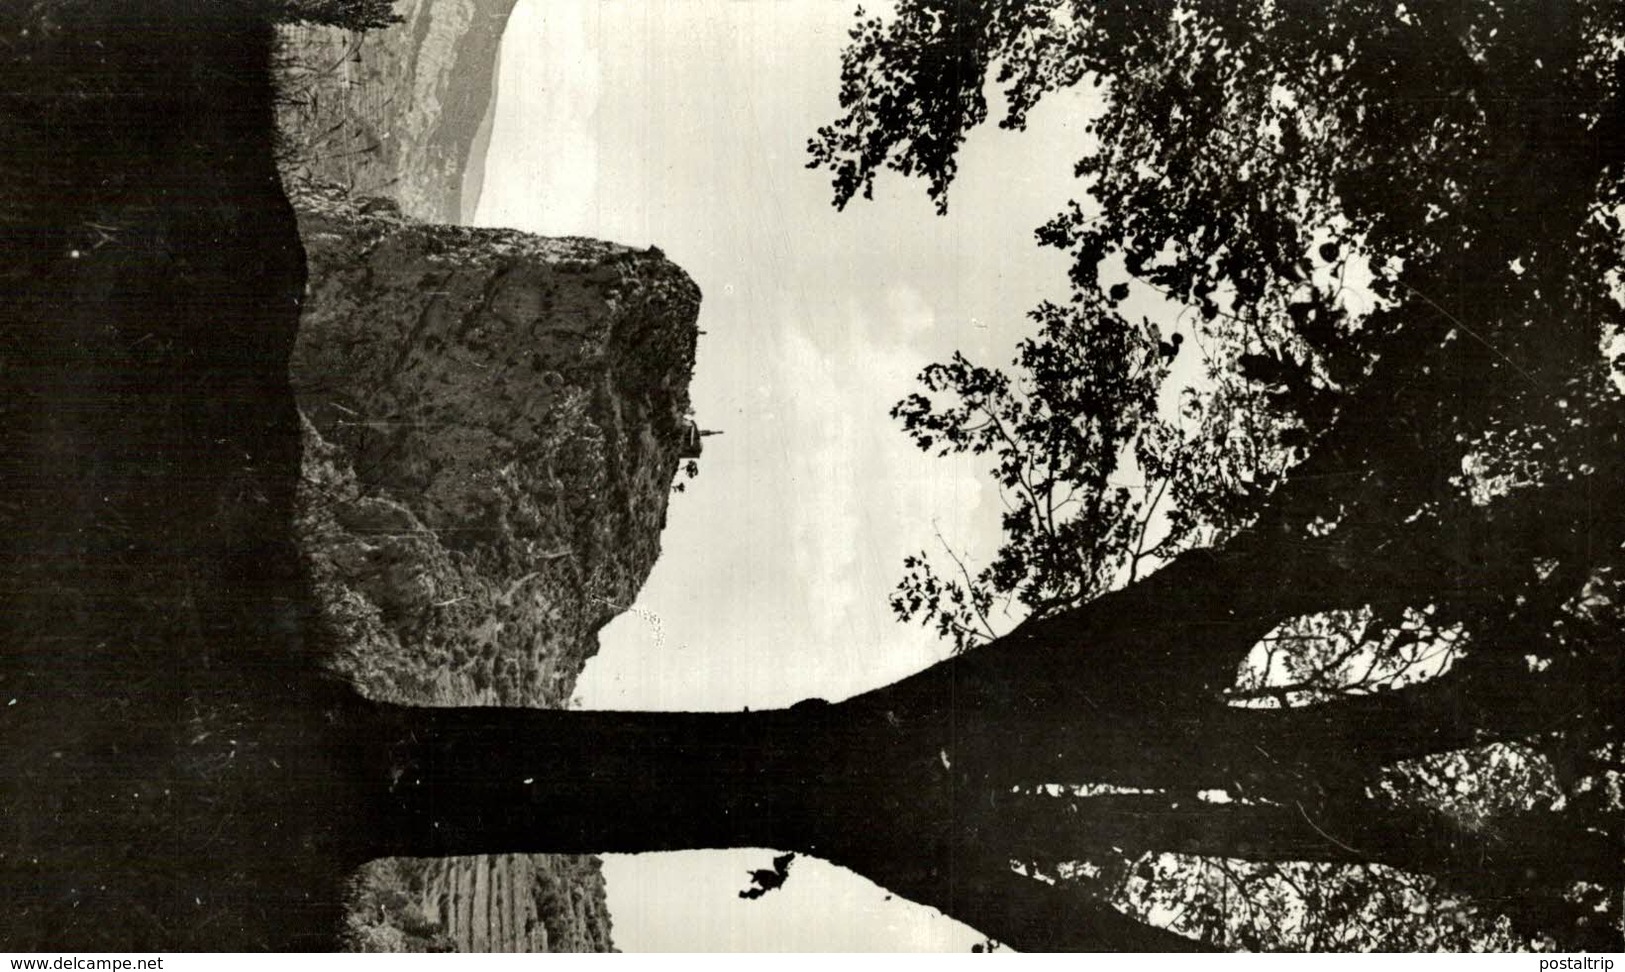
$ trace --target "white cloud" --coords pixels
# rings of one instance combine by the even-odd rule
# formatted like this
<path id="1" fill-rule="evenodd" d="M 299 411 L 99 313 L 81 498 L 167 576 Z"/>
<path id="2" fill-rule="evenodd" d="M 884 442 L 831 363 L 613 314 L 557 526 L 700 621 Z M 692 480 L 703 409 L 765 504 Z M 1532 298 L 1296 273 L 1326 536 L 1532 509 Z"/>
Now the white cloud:
<path id="1" fill-rule="evenodd" d="M 889 320 L 901 338 L 910 339 L 934 328 L 937 322 L 936 311 L 915 288 L 903 283 L 893 283 L 886 289 L 886 308 Z"/>
<path id="2" fill-rule="evenodd" d="M 796 572 L 816 606 L 809 619 L 820 626 L 808 635 L 824 642 L 840 636 L 851 623 L 851 613 L 863 593 L 857 589 L 855 567 L 863 504 L 858 451 L 864 423 L 854 407 L 854 383 L 863 381 L 863 359 L 819 350 L 803 331 L 787 326 L 780 358 L 774 364 L 784 398 L 784 431 L 790 447 L 789 488 L 784 510 L 790 524 L 790 555 L 797 566 Z"/>
<path id="3" fill-rule="evenodd" d="M 891 406 L 912 388 L 923 357 L 907 340 L 936 318 L 935 310 L 911 287 L 891 286 L 882 308 L 849 300 L 818 321 L 802 321 L 787 310 L 777 327 L 784 336 L 779 363 L 773 369 L 784 407 L 784 427 L 793 444 L 790 453 L 792 491 L 787 504 L 795 579 L 809 600 L 808 630 L 796 633 L 807 649 L 787 654 L 783 682 L 804 685 L 805 691 L 837 698 L 887 683 L 940 659 L 946 647 L 925 628 L 899 626 L 889 608 L 889 593 L 901 575 L 903 556 L 923 548 L 936 548 L 938 531 L 957 547 L 986 555 L 997 538 L 997 517 L 981 506 L 989 495 L 980 461 L 942 459 L 921 453 L 888 415 Z"/>

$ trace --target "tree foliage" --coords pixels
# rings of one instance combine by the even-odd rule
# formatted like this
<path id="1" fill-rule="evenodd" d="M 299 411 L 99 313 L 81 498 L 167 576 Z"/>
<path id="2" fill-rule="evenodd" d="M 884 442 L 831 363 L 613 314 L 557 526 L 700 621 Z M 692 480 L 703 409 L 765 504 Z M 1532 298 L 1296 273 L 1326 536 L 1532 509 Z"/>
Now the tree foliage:
<path id="1" fill-rule="evenodd" d="M 950 397 L 945 407 L 923 393 L 911 394 L 892 411 L 920 448 L 943 455 L 966 452 L 991 455 L 1005 508 L 1002 520 L 1007 540 L 994 561 L 972 579 L 961 562 L 958 577 L 940 580 L 922 554 L 905 562 L 909 572 L 892 602 L 900 618 L 923 616 L 963 649 L 998 636 L 995 601 L 1012 602 L 1023 615 L 1040 615 L 1085 601 L 1114 586 L 1120 575 L 1182 541 L 1186 529 L 1152 542 L 1149 535 L 1159 501 L 1180 463 L 1178 434 L 1157 415 L 1157 389 L 1167 373 L 1168 355 L 1155 327 L 1146 320 L 1131 326 L 1101 303 L 1044 304 L 1031 313 L 1040 335 L 1021 344 L 1015 381 L 1001 371 L 974 365 L 961 356 L 927 368 L 920 378 L 927 393 Z M 1145 477 L 1138 492 L 1121 481 L 1131 473 Z"/>
<path id="2" fill-rule="evenodd" d="M 1232 561 L 1268 549 L 1285 578 L 1251 601 L 1275 623 L 1214 662 L 1218 677 L 1154 680 L 1152 655 L 1124 664 L 1160 704 L 1183 692 L 1213 732 L 1237 711 L 1296 712 L 1305 720 L 1354 718 L 1381 732 L 1387 698 L 1442 698 L 1434 754 L 1348 772 L 1347 752 L 1321 752 L 1274 793 L 1230 792 L 1203 812 L 1276 829 L 1365 826 L 1337 809 L 1359 805 L 1394 822 L 1396 836 L 1472 833 L 1544 847 L 1557 832 L 1608 838 L 1539 878 L 1418 852 L 1400 859 L 1350 841 L 1347 859 L 1236 860 L 1236 848 L 1170 836 L 1021 861 L 1025 872 L 1080 880 L 1105 899 L 1217 944 L 1244 947 L 1448 947 L 1618 943 L 1621 519 L 1596 504 L 1622 487 L 1621 274 L 1625 253 L 1625 8 L 1611 2 L 1302 3 L 906 0 L 893 17 L 860 16 L 842 66 L 841 117 L 810 141 L 811 165 L 830 170 L 837 208 L 865 196 L 883 170 L 920 178 L 946 212 L 958 149 L 1001 97 L 1003 128 L 1021 129 L 1050 92 L 1083 84 L 1099 91 L 1077 167 L 1078 195 L 1036 233 L 1038 243 L 1071 254 L 1070 302 L 1041 305 L 1008 373 L 956 357 L 930 367 L 893 414 L 923 450 L 988 455 L 1006 505 L 1004 546 L 983 570 L 911 556 L 892 607 L 932 625 L 962 650 L 1000 638 L 1015 617 L 1017 638 L 1204 548 Z M 1159 790 L 1160 814 L 1197 798 Z M 1203 374 L 1169 366 L 1195 351 Z M 1063 797 L 1033 791 L 1047 814 Z"/>

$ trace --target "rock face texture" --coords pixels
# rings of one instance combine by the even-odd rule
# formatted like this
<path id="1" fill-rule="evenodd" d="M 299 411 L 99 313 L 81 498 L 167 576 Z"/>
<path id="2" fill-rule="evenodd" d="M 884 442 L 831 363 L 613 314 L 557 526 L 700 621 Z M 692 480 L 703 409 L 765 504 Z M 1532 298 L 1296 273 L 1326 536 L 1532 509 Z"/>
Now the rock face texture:
<path id="1" fill-rule="evenodd" d="M 370 696 L 414 705 L 566 706 L 601 626 L 631 604 L 654 562 L 682 442 L 699 294 L 687 276 L 660 256 L 587 240 L 543 240 L 512 232 L 455 228 L 473 215 L 495 100 L 501 35 L 516 0 L 397 0 L 400 25 L 360 35 L 326 27 L 282 27 L 279 52 L 281 166 L 295 194 L 312 283 L 290 369 L 304 425 L 299 538 L 336 648 L 331 665 Z M 598 951 L 612 948 L 601 873 L 595 857 L 511 856 L 377 862 L 358 876 L 349 922 L 353 946 L 371 950 Z"/>
<path id="2" fill-rule="evenodd" d="M 546 240 L 511 231 L 423 225 L 375 202 L 352 205 L 339 193 L 316 190 L 297 195 L 312 284 L 290 368 L 306 434 L 304 541 L 331 618 L 347 630 L 338 668 L 374 697 L 416 704 L 551 706 L 564 705 L 602 625 L 630 604 L 653 566 L 679 454 L 697 331 L 698 291 L 685 274 L 658 254 L 582 239 Z"/>
<path id="3" fill-rule="evenodd" d="M 284 137 L 284 168 L 303 176 L 343 185 L 357 195 L 393 198 L 408 215 L 437 223 L 459 223 L 471 216 L 483 167 L 484 142 L 488 139 L 502 33 L 516 0 L 397 0 L 395 11 L 404 21 L 392 27 L 359 35 L 329 27 L 287 26 L 281 31 L 279 125 Z"/>
<path id="4" fill-rule="evenodd" d="M 601 866 L 596 857 L 551 855 L 504 855 L 445 859 L 420 863 L 428 877 L 419 906 L 424 914 L 435 917 L 453 941 L 468 943 L 468 951 L 610 951 L 609 920 L 603 900 Z"/>
<path id="5" fill-rule="evenodd" d="M 698 289 L 661 255 L 583 239 L 546 240 L 511 231 L 425 225 L 383 200 L 352 202 L 342 191 L 304 186 L 294 193 L 310 265 L 310 288 L 290 368 L 305 433 L 298 535 L 335 648 L 330 665 L 373 698 L 422 705 L 564 706 L 601 627 L 632 602 L 653 565 L 682 445 L 697 331 Z M 506 857 L 439 862 L 394 862 L 362 880 L 410 920 L 392 923 L 417 948 L 439 939 L 468 950 L 599 949 L 609 945 L 600 874 L 592 859 Z M 393 931 L 372 929 L 370 944 L 391 948 Z"/>
<path id="6" fill-rule="evenodd" d="M 593 952 L 612 951 L 610 918 L 605 907 L 600 860 L 591 856 L 547 855 L 499 855 L 426 860 L 391 860 L 373 863 L 360 878 L 349 921 L 350 946 L 364 951 Z"/>

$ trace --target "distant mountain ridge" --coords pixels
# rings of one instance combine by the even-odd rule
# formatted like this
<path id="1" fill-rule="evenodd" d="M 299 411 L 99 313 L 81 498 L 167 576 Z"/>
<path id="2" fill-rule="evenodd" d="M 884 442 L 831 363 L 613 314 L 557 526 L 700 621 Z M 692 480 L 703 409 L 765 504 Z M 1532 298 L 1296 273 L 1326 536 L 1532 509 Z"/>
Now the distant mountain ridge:
<path id="1" fill-rule="evenodd" d="M 333 28 L 301 25 L 281 28 L 279 59 L 279 124 L 284 136 L 284 167 L 299 177 L 343 186 L 358 196 L 392 198 L 407 215 L 433 223 L 458 224 L 470 221 L 477 200 L 496 93 L 502 35 L 516 0 L 397 0 L 394 8 L 402 23 L 361 35 Z"/>

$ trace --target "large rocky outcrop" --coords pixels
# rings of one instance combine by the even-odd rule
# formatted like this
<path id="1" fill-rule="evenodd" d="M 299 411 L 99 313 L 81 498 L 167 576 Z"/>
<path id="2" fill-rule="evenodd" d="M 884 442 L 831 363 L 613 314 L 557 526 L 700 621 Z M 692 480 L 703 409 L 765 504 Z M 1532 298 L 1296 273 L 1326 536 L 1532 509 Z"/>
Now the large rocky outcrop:
<path id="1" fill-rule="evenodd" d="M 582 664 L 596 649 L 596 631 L 633 600 L 658 555 L 670 487 L 678 465 L 696 336 L 697 288 L 662 255 L 584 239 L 547 240 L 512 231 L 422 225 L 384 204 L 352 205 L 338 192 L 300 192 L 301 227 L 311 262 L 311 289 L 290 368 L 307 435 L 302 537 L 331 618 L 346 631 L 336 666 L 374 697 L 419 704 L 564 705 Z"/>
<path id="2" fill-rule="evenodd" d="M 654 562 L 681 445 L 699 294 L 684 274 L 659 256 L 586 240 L 543 240 L 512 232 L 453 228 L 473 214 L 495 100 L 500 39 L 515 0 L 397 0 L 401 25 L 361 35 L 310 25 L 282 28 L 279 55 L 281 166 L 296 198 L 313 281 L 291 367 L 305 430 L 299 536 L 336 649 L 330 664 L 372 697 L 416 704 L 563 707 L 603 624 L 631 604 Z M 371 949 L 453 948 L 472 951 L 603 950 L 612 947 L 597 858 L 506 855 L 450 861 L 379 861 L 358 875 L 349 921 L 353 946 Z"/>
<path id="3" fill-rule="evenodd" d="M 283 168 L 299 175 L 342 185 L 357 194 L 391 197 L 411 216 L 438 223 L 466 222 L 477 199 L 496 88 L 501 37 L 516 0 L 396 0 L 395 11 L 402 23 L 360 35 L 330 27 L 288 26 L 281 31 L 279 125 L 283 138 Z"/>
<path id="4" fill-rule="evenodd" d="M 546 240 L 511 231 L 427 225 L 403 216 L 386 200 L 351 202 L 343 191 L 305 186 L 294 193 L 312 281 L 290 369 L 305 432 L 297 532 L 335 648 L 329 664 L 373 698 L 423 705 L 564 706 L 603 625 L 632 602 L 655 561 L 684 434 L 699 295 L 689 277 L 659 254 L 583 239 Z M 363 897 L 389 898 L 407 918 L 381 931 L 369 914 L 356 919 L 371 944 L 423 944 L 442 936 L 460 949 L 605 948 L 609 942 L 597 864 L 569 859 L 481 858 L 451 864 L 393 862 L 362 877 Z M 560 896 L 581 920 L 557 918 Z"/>

